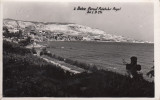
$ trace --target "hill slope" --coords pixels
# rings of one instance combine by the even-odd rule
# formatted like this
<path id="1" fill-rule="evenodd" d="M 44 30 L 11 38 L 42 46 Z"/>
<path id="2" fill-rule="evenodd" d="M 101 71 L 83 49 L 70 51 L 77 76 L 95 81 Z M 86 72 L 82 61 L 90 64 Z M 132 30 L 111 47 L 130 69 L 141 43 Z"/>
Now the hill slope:
<path id="1" fill-rule="evenodd" d="M 36 34 L 38 41 L 49 40 L 65 40 L 70 41 L 74 40 L 91 41 L 100 41 L 117 42 L 129 42 L 140 43 L 138 42 L 144 43 L 144 41 L 136 40 L 130 38 L 122 37 L 124 36 L 119 36 L 111 34 L 109 34 L 103 31 L 98 29 L 94 29 L 90 27 L 76 24 L 70 23 L 45 23 L 41 22 L 25 21 L 10 19 L 4 19 L 3 21 L 3 25 L 8 28 L 11 32 L 16 32 L 16 30 L 23 30 L 25 34 L 29 33 L 30 31 L 34 31 Z M 40 38 L 41 36 L 41 40 Z"/>
<path id="2" fill-rule="evenodd" d="M 108 71 L 100 70 L 94 70 L 94 72 L 90 73 L 71 74 L 70 72 L 64 70 L 57 66 L 47 62 L 44 60 L 36 56 L 32 55 L 29 49 L 22 47 L 18 44 L 5 41 L 3 41 L 3 97 L 154 97 L 154 82 L 149 82 L 143 79 L 139 80 L 135 79 L 130 79 L 129 77 L 121 75 L 120 74 Z"/>

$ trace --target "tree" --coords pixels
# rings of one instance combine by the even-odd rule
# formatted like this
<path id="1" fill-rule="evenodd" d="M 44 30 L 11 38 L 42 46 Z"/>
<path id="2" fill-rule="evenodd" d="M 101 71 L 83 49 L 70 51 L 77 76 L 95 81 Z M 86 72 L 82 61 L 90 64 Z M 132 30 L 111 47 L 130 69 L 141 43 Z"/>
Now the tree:
<path id="1" fill-rule="evenodd" d="M 8 37 L 9 36 L 9 32 L 8 28 L 4 26 L 3 29 L 3 36 Z"/>
<path id="2" fill-rule="evenodd" d="M 22 46 L 26 46 L 30 44 L 31 42 L 31 37 L 27 37 L 27 39 L 25 40 L 20 41 L 19 44 Z"/>

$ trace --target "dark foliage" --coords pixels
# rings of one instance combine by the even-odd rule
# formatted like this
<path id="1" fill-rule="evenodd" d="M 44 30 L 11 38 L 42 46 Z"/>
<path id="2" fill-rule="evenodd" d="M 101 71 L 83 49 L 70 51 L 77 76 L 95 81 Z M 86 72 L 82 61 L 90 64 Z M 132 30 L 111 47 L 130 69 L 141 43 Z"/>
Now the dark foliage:
<path id="1" fill-rule="evenodd" d="M 15 43 L 11 43 L 6 41 L 3 41 L 3 51 L 5 51 L 7 53 L 11 53 L 23 55 L 30 53 L 30 49 L 27 49 L 23 47 L 20 47 L 20 45 Z"/>
<path id="2" fill-rule="evenodd" d="M 15 38 L 21 38 L 22 36 L 22 30 L 17 31 L 19 32 L 12 33 L 14 32 L 9 32 L 7 27 L 3 27 L 3 32 L 4 30 L 3 35 L 4 36 L 7 38 L 15 37 L 13 38 L 17 37 Z"/>
<path id="3" fill-rule="evenodd" d="M 31 37 L 27 37 L 27 38 L 28 39 L 22 40 L 18 43 L 22 46 L 26 46 L 30 44 L 31 44 Z"/>
<path id="4" fill-rule="evenodd" d="M 65 72 L 60 68 L 45 61 L 44 60 L 32 55 L 28 49 L 21 47 L 17 44 L 11 43 L 4 41 L 3 48 L 3 96 L 6 97 L 154 97 L 154 82 L 150 82 L 146 81 L 143 79 L 139 80 L 131 79 L 129 77 L 118 74 L 113 72 L 101 70 L 97 70 L 92 72 L 93 73 L 86 73 L 77 74 L 75 75 L 69 72 Z M 51 55 L 57 57 L 57 59 L 72 63 L 78 66 L 76 63 L 78 63 L 80 67 L 81 66 L 85 66 L 87 65 L 79 64 L 77 60 L 76 62 L 62 58 L 63 57 L 58 57 L 54 55 Z"/>

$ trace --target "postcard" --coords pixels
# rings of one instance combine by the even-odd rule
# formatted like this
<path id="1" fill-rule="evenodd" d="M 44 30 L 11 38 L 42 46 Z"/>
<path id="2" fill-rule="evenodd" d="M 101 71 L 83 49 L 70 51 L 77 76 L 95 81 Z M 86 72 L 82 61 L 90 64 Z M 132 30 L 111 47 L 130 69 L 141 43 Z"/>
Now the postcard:
<path id="1" fill-rule="evenodd" d="M 15 1 L 8 0 L 1 2 L 1 43 L 1 88 L 1 94 L 2 100 L 20 100 L 33 99 L 37 100 L 42 99 L 103 99 L 121 99 L 126 100 L 131 99 L 160 100 L 159 73 L 160 69 L 159 66 L 160 54 L 159 50 L 160 44 L 159 24 L 160 20 L 158 20 L 160 4 L 159 0 L 133 1 L 115 0 L 117 1 L 76 1 L 71 0 L 63 1 L 37 1 Z"/>

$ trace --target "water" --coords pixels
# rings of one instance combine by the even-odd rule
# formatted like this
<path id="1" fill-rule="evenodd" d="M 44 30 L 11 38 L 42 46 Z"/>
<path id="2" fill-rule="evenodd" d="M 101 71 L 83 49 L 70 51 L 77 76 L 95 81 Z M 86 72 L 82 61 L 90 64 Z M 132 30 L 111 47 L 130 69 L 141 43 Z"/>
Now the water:
<path id="1" fill-rule="evenodd" d="M 124 58 L 127 63 L 130 63 L 130 57 L 132 56 L 136 56 L 138 59 L 138 64 L 140 64 L 142 68 L 142 73 L 145 74 L 153 67 L 154 63 L 154 45 L 152 44 L 133 43 L 122 43 L 104 42 L 96 42 L 74 41 L 67 41 L 69 42 L 63 41 L 52 41 L 54 42 L 50 42 L 46 43 L 49 44 L 50 48 L 48 48 L 48 50 L 57 55 L 65 58 L 69 58 L 74 60 L 78 60 L 78 61 L 90 64 L 94 64 L 104 69 L 108 69 L 119 73 L 125 74 L 126 72 L 125 65 L 123 65 L 123 60 Z"/>

